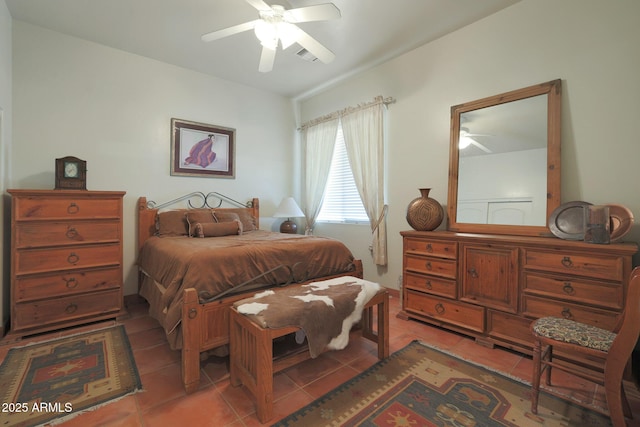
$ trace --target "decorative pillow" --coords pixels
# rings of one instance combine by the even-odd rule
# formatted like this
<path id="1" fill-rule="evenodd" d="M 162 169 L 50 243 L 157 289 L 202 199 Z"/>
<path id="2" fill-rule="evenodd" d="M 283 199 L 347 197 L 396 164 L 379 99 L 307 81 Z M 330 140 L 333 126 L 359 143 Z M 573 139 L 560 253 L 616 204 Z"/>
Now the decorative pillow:
<path id="1" fill-rule="evenodd" d="M 255 218 L 251 214 L 249 210 L 242 208 L 225 208 L 222 210 L 214 210 L 214 215 L 218 222 L 227 222 L 237 218 L 231 214 L 235 214 L 242 223 L 243 227 L 243 232 L 246 232 L 258 229 L 257 225 Z"/>
<path id="2" fill-rule="evenodd" d="M 206 223 L 196 223 L 194 227 L 195 231 L 195 236 L 202 238 L 207 237 L 216 237 L 242 234 L 242 226 L 240 220 L 235 220 L 230 222 L 212 223 L 214 222 Z"/>
<path id="3" fill-rule="evenodd" d="M 175 236 L 188 235 L 188 224 L 183 210 L 172 210 L 158 213 L 156 220 L 156 235 L 161 236 Z"/>
<path id="4" fill-rule="evenodd" d="M 215 219 L 213 215 L 213 211 L 210 209 L 195 209 L 186 211 L 185 215 L 188 225 L 188 232 L 191 237 L 197 236 L 194 228 L 197 223 L 205 224 L 206 223 L 215 223 Z"/>
<path id="5" fill-rule="evenodd" d="M 232 222 L 236 220 L 240 222 L 240 218 L 238 214 L 233 212 L 223 211 L 218 210 L 213 213 L 215 220 L 219 223 Z"/>

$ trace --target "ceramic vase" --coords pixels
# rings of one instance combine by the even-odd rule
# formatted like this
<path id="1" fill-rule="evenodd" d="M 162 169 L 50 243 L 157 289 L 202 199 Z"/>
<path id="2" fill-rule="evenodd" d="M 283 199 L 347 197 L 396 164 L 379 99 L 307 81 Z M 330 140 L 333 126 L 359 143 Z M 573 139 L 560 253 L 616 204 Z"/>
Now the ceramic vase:
<path id="1" fill-rule="evenodd" d="M 444 217 L 444 211 L 442 205 L 436 200 L 429 197 L 430 188 L 421 188 L 419 189 L 421 196 L 411 201 L 408 206 L 406 217 L 407 221 L 412 228 L 418 231 L 430 231 L 436 229 L 441 223 Z"/>

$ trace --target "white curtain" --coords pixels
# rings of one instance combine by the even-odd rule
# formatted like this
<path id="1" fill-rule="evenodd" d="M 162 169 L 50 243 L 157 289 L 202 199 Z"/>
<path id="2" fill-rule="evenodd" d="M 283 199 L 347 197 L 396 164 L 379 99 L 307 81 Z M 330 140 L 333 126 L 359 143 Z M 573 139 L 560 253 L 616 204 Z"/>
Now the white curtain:
<path id="1" fill-rule="evenodd" d="M 373 238 L 372 243 L 373 259 L 376 265 L 387 265 L 386 224 L 385 219 L 387 208 L 384 202 L 384 139 L 383 122 L 385 106 L 382 97 L 378 97 L 372 104 L 343 112 L 341 120 L 346 148 L 355 183 L 370 221 Z"/>
<path id="2" fill-rule="evenodd" d="M 312 234 L 314 225 L 321 208 L 323 196 L 329 173 L 336 139 L 339 121 L 338 117 L 336 117 L 303 127 L 302 135 L 302 139 L 305 152 L 304 156 L 305 160 L 304 197 L 303 210 L 306 221 L 305 234 Z"/>

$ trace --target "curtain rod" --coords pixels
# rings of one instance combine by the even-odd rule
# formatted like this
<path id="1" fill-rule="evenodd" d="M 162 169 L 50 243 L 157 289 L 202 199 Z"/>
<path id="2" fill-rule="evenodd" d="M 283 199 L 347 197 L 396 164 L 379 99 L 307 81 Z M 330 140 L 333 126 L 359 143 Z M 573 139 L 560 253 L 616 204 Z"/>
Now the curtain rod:
<path id="1" fill-rule="evenodd" d="M 360 104 L 354 107 L 348 107 L 303 123 L 297 130 L 303 130 L 310 126 L 315 125 L 331 120 L 338 118 L 344 115 L 359 111 L 365 108 L 380 104 L 388 105 L 396 102 L 395 98 L 391 97 L 384 98 L 381 96 L 376 96 L 373 101 L 368 103 Z"/>

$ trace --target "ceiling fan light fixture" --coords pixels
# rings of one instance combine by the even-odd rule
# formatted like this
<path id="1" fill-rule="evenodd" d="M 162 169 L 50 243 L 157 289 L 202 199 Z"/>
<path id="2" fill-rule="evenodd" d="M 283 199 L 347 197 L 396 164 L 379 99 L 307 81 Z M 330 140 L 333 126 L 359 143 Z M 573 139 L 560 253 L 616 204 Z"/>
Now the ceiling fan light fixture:
<path id="1" fill-rule="evenodd" d="M 472 143 L 470 138 L 467 136 L 461 136 L 459 139 L 459 149 L 464 149 L 468 147 Z"/>
<path id="2" fill-rule="evenodd" d="M 263 19 L 257 22 L 254 28 L 254 32 L 256 36 L 260 42 L 262 46 L 272 49 L 276 48 L 278 41 L 278 34 L 276 26 L 272 23 L 266 21 Z"/>
<path id="3" fill-rule="evenodd" d="M 277 34 L 280 41 L 283 49 L 287 49 L 290 46 L 295 43 L 296 39 L 296 27 L 290 23 L 284 21 L 277 24 Z"/>

